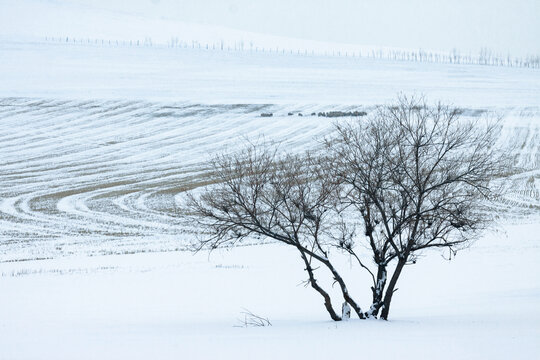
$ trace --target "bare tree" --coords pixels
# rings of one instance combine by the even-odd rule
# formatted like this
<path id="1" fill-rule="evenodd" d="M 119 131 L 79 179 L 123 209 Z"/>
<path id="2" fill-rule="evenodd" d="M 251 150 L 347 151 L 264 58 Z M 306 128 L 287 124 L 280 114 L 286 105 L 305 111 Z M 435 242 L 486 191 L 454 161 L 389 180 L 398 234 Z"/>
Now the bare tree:
<path id="1" fill-rule="evenodd" d="M 362 318 L 363 312 L 350 295 L 344 280 L 330 259 L 329 250 L 334 244 L 332 232 L 334 218 L 339 217 L 339 184 L 331 178 L 325 164 L 308 154 L 304 156 L 281 154 L 275 146 L 254 145 L 237 154 L 216 157 L 213 163 L 216 185 L 207 189 L 198 196 L 190 195 L 187 204 L 188 211 L 194 215 L 202 228 L 211 232 L 208 236 L 197 241 L 196 249 L 235 245 L 247 238 L 270 239 L 288 245 L 297 250 L 308 274 L 307 283 L 323 297 L 325 307 L 333 320 L 339 321 L 342 317 L 334 310 L 330 295 L 318 282 L 314 272 L 321 265 L 329 271 L 334 281 L 339 284 L 344 300 Z"/>
<path id="2" fill-rule="evenodd" d="M 207 234 L 196 242 L 196 250 L 236 245 L 248 239 L 259 241 L 274 240 L 297 250 L 308 276 L 307 282 L 324 300 L 324 306 L 332 319 L 338 321 L 344 317 L 334 310 L 330 293 L 317 281 L 316 272 L 320 266 L 339 287 L 343 299 L 342 314 L 348 314 L 351 308 L 361 319 L 380 316 L 388 320 L 391 301 L 404 266 L 415 263 L 420 253 L 430 248 L 445 249 L 452 254 L 472 241 L 490 222 L 491 216 L 485 205 L 494 194 L 490 181 L 499 174 L 506 164 L 496 152 L 494 147 L 498 125 L 460 119 L 460 110 L 438 104 L 429 107 L 422 99 L 400 97 L 396 105 L 380 107 L 369 116 L 359 121 L 336 125 L 336 135 L 326 141 L 325 155 L 293 155 L 280 152 L 276 146 L 252 145 L 237 154 L 219 156 L 213 161 L 214 182 L 197 195 L 188 195 L 187 209 Z M 334 264 L 338 254 L 347 254 L 372 277 L 372 301 L 368 311 L 363 311 L 351 295 L 344 279 Z M 374 264 L 366 261 L 361 250 L 367 248 Z"/>
<path id="3" fill-rule="evenodd" d="M 341 194 L 341 201 L 355 211 L 363 225 L 363 237 L 350 236 L 339 244 L 342 249 L 359 259 L 355 249 L 358 243 L 365 245 L 371 250 L 375 266 L 372 270 L 361 264 L 373 277 L 372 291 L 373 302 L 365 317 L 377 316 L 380 310 L 382 319 L 388 318 L 392 297 L 396 289 L 396 284 L 405 265 L 416 263 L 419 252 L 431 248 L 448 249 L 451 254 L 477 237 L 490 221 L 491 217 L 485 206 L 485 200 L 494 195 L 490 182 L 507 164 L 494 148 L 498 128 L 496 123 L 484 123 L 460 119 L 460 110 L 439 104 L 428 106 L 423 99 L 409 98 L 401 96 L 395 105 L 380 107 L 368 120 L 337 126 L 337 136 L 326 143 L 335 163 L 333 167 L 335 176 L 345 187 Z M 391 273 L 388 268 L 395 264 Z"/>

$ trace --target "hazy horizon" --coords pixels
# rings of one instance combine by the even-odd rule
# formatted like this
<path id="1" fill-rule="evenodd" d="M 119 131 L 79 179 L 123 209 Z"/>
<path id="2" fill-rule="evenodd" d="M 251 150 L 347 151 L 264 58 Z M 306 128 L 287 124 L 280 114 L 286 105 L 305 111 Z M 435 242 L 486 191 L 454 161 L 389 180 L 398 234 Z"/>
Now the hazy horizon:
<path id="1" fill-rule="evenodd" d="M 138 0 L 132 1 L 110 0 L 31 0 L 19 1 L 7 0 L 4 5 L 9 4 L 21 14 L 9 14 L 4 10 L 3 34 L 11 27 L 25 31 L 21 18 L 31 19 L 31 26 L 43 22 L 42 28 L 48 25 L 48 19 L 42 19 L 35 14 L 24 14 L 34 3 L 40 6 L 67 7 L 77 12 L 96 11 L 116 12 L 151 19 L 163 19 L 221 26 L 244 31 L 318 41 L 416 49 L 420 48 L 447 51 L 454 49 L 475 54 L 484 47 L 503 55 L 523 56 L 540 54 L 540 25 L 537 19 L 540 14 L 540 2 L 533 0 L 519 0 L 511 3 L 500 0 L 489 1 L 483 0 L 473 2 L 460 0 L 434 2 L 423 0 L 356 1 L 344 0 L 327 1 L 321 0 L 298 0 L 293 3 L 281 0 L 200 0 L 195 2 L 184 0 Z"/>

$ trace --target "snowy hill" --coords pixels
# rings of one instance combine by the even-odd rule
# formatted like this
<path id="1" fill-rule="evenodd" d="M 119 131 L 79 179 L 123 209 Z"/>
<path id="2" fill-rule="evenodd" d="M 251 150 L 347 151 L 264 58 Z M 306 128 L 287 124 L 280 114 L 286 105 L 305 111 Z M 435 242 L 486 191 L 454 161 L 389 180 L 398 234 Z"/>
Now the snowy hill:
<path id="1" fill-rule="evenodd" d="M 158 8 L 150 2 L 132 2 L 133 7 L 126 8 L 118 4 L 105 2 L 65 2 L 29 0 L 31 1 L 5 1 L 0 6 L 0 20 L 2 24 L 0 31 L 0 39 L 67 39 L 100 41 L 127 41 L 159 45 L 191 46 L 195 44 L 203 47 L 231 49 L 278 51 L 305 51 L 331 54 L 361 52 L 367 53 L 380 47 L 332 43 L 256 33 L 243 31 L 221 26 L 181 21 L 166 13 L 167 8 Z M 178 13 L 182 7 L 173 6 Z M 35 13 L 41 15 L 36 18 Z"/>

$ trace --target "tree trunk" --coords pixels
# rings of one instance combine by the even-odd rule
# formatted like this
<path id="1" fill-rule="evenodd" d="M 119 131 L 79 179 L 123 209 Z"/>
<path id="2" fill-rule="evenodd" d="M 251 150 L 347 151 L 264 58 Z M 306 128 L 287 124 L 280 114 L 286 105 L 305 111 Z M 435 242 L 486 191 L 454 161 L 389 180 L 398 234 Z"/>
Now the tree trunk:
<path id="1" fill-rule="evenodd" d="M 299 250 L 302 258 L 306 266 L 305 270 L 308 272 L 309 277 L 309 281 L 313 289 L 315 289 L 324 299 L 324 304 L 326 309 L 330 315 L 331 319 L 335 321 L 342 321 L 341 317 L 337 315 L 333 308 L 331 301 L 330 295 L 321 287 L 317 283 L 317 281 L 314 276 L 313 270 L 309 261 L 303 251 Z"/>
<path id="2" fill-rule="evenodd" d="M 365 318 L 364 314 L 361 309 L 349 294 L 348 289 L 342 277 L 341 276 L 329 261 L 325 261 L 327 262 L 323 262 L 331 271 L 335 281 L 339 284 L 345 301 L 352 307 L 361 320 Z"/>
<path id="3" fill-rule="evenodd" d="M 365 317 L 369 318 L 370 317 L 376 317 L 379 311 L 383 304 L 383 300 L 384 288 L 386 284 L 387 276 L 386 265 L 379 264 L 377 273 L 376 284 L 371 288 L 373 297 L 371 306 L 369 310 L 365 313 Z"/>
<path id="4" fill-rule="evenodd" d="M 388 321 L 388 316 L 390 308 L 390 305 L 396 284 L 403 268 L 406 262 L 406 259 L 399 259 L 396 268 L 388 285 L 385 295 L 382 308 L 381 318 Z"/>
<path id="5" fill-rule="evenodd" d="M 336 313 L 333 308 L 329 294 L 327 293 L 317 284 L 315 279 L 310 279 L 311 285 L 314 289 L 322 295 L 324 299 L 324 304 L 326 309 L 330 315 L 331 319 L 335 321 L 341 321 L 342 319 Z"/>

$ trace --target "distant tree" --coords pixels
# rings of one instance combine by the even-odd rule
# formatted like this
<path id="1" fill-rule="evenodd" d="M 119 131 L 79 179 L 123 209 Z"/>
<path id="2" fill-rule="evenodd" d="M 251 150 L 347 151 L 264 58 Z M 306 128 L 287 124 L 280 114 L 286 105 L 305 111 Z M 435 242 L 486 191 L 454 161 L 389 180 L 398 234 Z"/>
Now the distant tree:
<path id="1" fill-rule="evenodd" d="M 213 162 L 214 184 L 187 198 L 186 209 L 197 221 L 205 233 L 195 244 L 196 250 L 238 245 L 244 241 L 265 242 L 270 239 L 287 245 L 298 253 L 308 276 L 307 283 L 323 297 L 325 308 L 333 320 L 342 320 L 343 316 L 334 310 L 330 294 L 317 280 L 316 269 L 324 268 L 339 287 L 343 299 L 342 312 L 346 318 L 351 309 L 362 319 L 379 316 L 388 320 L 391 301 L 399 278 L 405 266 L 416 262 L 419 253 L 431 248 L 450 250 L 451 254 L 470 243 L 490 224 L 491 216 L 484 203 L 495 194 L 490 183 L 505 165 L 494 148 L 498 126 L 460 119 L 460 110 L 438 104 L 430 107 L 422 100 L 401 97 L 395 105 L 380 107 L 369 116 L 357 121 L 336 125 L 336 134 L 326 141 L 325 155 L 293 155 L 282 152 L 275 146 L 251 145 L 239 153 L 215 157 Z M 363 311 L 352 297 L 335 261 L 339 254 L 350 256 L 371 276 L 372 303 L 367 311 Z M 366 259 L 363 250 L 367 248 L 373 263 Z"/>

